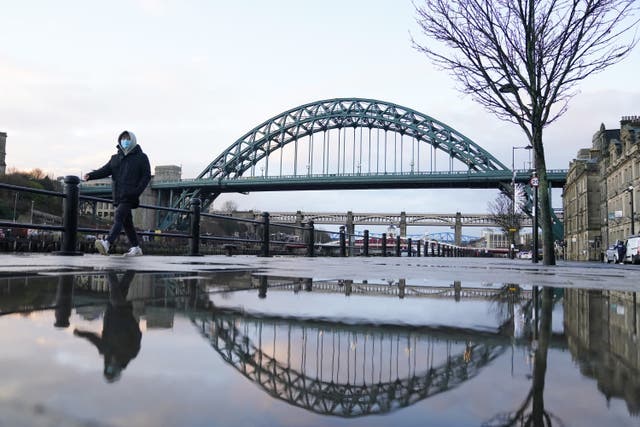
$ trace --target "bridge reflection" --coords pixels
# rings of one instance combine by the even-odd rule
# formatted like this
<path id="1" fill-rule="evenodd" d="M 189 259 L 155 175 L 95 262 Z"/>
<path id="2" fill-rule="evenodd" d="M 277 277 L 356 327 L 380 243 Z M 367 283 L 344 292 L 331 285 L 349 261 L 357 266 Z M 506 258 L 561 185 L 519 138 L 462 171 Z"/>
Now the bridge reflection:
<path id="1" fill-rule="evenodd" d="M 456 387 L 480 374 L 481 370 L 506 350 L 508 343 L 484 342 L 469 331 L 451 337 L 445 332 L 429 328 L 417 331 L 406 330 L 402 326 L 378 328 L 374 325 L 350 325 L 331 322 L 300 322 L 295 319 L 251 317 L 239 312 L 218 311 L 210 319 L 192 320 L 202 334 L 221 357 L 243 375 L 274 397 L 318 414 L 351 417 L 388 413 Z"/>

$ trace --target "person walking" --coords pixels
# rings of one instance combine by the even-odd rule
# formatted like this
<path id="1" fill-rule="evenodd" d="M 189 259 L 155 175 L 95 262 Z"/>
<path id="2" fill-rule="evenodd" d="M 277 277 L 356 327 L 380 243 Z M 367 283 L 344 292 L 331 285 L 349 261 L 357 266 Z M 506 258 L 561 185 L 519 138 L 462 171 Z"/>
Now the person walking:
<path id="1" fill-rule="evenodd" d="M 138 144 L 135 135 L 129 131 L 123 131 L 118 138 L 117 151 L 104 166 L 85 175 L 83 179 L 87 181 L 112 176 L 112 189 L 113 203 L 116 208 L 114 218 L 114 222 L 106 239 L 99 239 L 95 240 L 95 246 L 99 253 L 107 256 L 110 248 L 117 239 L 123 228 L 131 246 L 128 252 L 123 256 L 139 256 L 143 255 L 133 222 L 132 210 L 139 206 L 139 198 L 151 179 L 149 159 Z"/>

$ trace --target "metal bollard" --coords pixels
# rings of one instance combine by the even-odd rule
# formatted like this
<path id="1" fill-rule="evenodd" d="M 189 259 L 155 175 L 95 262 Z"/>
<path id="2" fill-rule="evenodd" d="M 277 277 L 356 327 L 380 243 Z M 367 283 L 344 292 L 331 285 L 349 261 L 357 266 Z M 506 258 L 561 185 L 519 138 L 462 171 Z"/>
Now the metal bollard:
<path id="1" fill-rule="evenodd" d="M 192 210 L 191 223 L 190 229 L 191 233 L 190 256 L 202 256 L 199 252 L 200 242 L 200 224 L 201 202 L 200 198 L 194 198 L 190 201 Z"/>
<path id="2" fill-rule="evenodd" d="M 364 230 L 363 245 L 363 255 L 366 257 L 370 256 L 369 255 L 369 230 Z"/>
<path id="3" fill-rule="evenodd" d="M 387 256 L 387 235 L 386 233 L 382 233 L 382 238 L 381 244 L 382 256 L 385 257 Z"/>
<path id="4" fill-rule="evenodd" d="M 416 254 L 417 257 L 421 257 L 421 240 L 418 240 L 416 243 L 417 247 Z"/>
<path id="5" fill-rule="evenodd" d="M 308 237 L 307 242 L 308 240 L 307 253 L 307 257 L 314 257 L 315 255 L 315 247 L 314 249 L 315 243 L 315 237 L 314 224 L 313 220 L 308 221 L 307 229 Z"/>
<path id="6" fill-rule="evenodd" d="M 340 239 L 340 256 L 342 257 L 346 257 L 346 241 L 345 230 L 345 226 L 340 226 L 340 235 L 339 233 Z"/>
<path id="7" fill-rule="evenodd" d="M 55 254 L 68 256 L 75 255 L 81 256 L 83 253 L 76 250 L 77 243 L 78 223 L 79 201 L 79 190 L 78 186 L 80 181 L 79 177 L 75 176 L 65 176 L 64 181 L 64 190 L 65 198 L 63 206 L 63 224 L 64 230 L 63 234 L 61 251 L 55 252 Z"/>
<path id="8" fill-rule="evenodd" d="M 270 222 L 269 217 L 269 213 L 264 211 L 262 215 L 263 219 L 263 235 L 260 257 L 270 257 L 270 250 L 269 246 L 270 244 L 270 235 L 269 226 Z"/>
<path id="9" fill-rule="evenodd" d="M 412 240 L 413 239 L 409 238 L 407 240 L 407 255 L 408 257 L 412 257 Z"/>
<path id="10" fill-rule="evenodd" d="M 401 255 L 401 240 L 400 236 L 396 236 L 395 245 L 395 253 L 396 257 L 400 257 Z"/>

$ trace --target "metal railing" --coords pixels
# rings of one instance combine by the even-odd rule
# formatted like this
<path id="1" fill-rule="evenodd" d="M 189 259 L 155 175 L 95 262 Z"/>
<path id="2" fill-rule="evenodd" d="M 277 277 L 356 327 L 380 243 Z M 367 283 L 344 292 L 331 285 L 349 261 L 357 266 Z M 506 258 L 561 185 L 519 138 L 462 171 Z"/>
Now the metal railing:
<path id="1" fill-rule="evenodd" d="M 159 238 L 173 238 L 189 240 L 189 256 L 200 256 L 202 242 L 224 243 L 222 249 L 229 255 L 240 252 L 240 245 L 250 245 L 256 248 L 258 256 L 270 257 L 278 247 L 286 253 L 301 253 L 311 258 L 317 254 L 342 257 L 359 255 L 364 256 L 435 256 L 449 257 L 458 256 L 479 256 L 480 250 L 472 248 L 466 248 L 435 241 L 425 241 L 417 240 L 389 237 L 383 232 L 379 237 L 371 235 L 367 229 L 363 234 L 348 234 L 344 225 L 340 227 L 337 240 L 323 244 L 316 234 L 328 232 L 315 229 L 313 220 L 303 225 L 295 225 L 279 223 L 271 223 L 269 213 L 263 211 L 261 220 L 240 218 L 225 215 L 201 212 L 201 199 L 194 198 L 190 202 L 191 209 L 183 209 L 143 204 L 139 204 L 140 208 L 190 216 L 189 233 L 137 231 L 138 235 Z M 62 232 L 62 243 L 59 251 L 53 252 L 59 255 L 83 255 L 83 251 L 78 251 L 78 234 L 83 233 L 109 233 L 108 229 L 79 226 L 80 201 L 111 203 L 113 200 L 78 194 L 80 179 L 75 176 L 65 176 L 64 181 L 64 192 L 58 192 L 0 183 L 0 189 L 58 197 L 63 199 L 62 214 L 62 225 L 54 225 L 0 221 L 0 227 L 55 231 Z M 251 225 L 256 231 L 253 238 L 243 237 L 219 236 L 201 233 L 201 218 L 230 221 Z M 298 239 L 284 239 L 283 236 L 292 236 L 277 230 L 291 230 Z"/>
<path id="2" fill-rule="evenodd" d="M 139 208 L 168 212 L 169 214 L 190 215 L 189 233 L 171 232 L 158 233 L 149 231 L 136 231 L 138 235 L 158 238 L 175 238 L 189 240 L 189 256 L 200 256 L 201 242 L 225 242 L 223 248 L 229 256 L 240 250 L 237 245 L 247 244 L 259 247 L 258 256 L 268 257 L 272 255 L 274 247 L 284 247 L 286 251 L 291 252 L 295 249 L 303 249 L 306 256 L 314 256 L 315 237 L 316 231 L 312 220 L 306 226 L 298 226 L 287 224 L 271 223 L 267 212 L 262 213 L 262 221 L 250 219 L 236 218 L 231 216 L 201 212 L 201 201 L 195 198 L 190 201 L 191 209 L 182 209 L 152 205 L 140 204 Z M 52 225 L 0 220 L 0 227 L 15 229 L 26 229 L 56 231 L 62 233 L 62 239 L 61 250 L 54 252 L 59 255 L 80 255 L 84 253 L 77 250 L 79 233 L 108 233 L 109 229 L 85 227 L 80 227 L 78 222 L 80 201 L 112 203 L 112 200 L 79 194 L 79 187 L 80 179 L 75 176 L 66 176 L 64 180 L 64 192 L 51 191 L 0 183 L 0 189 L 45 195 L 56 197 L 63 199 L 62 213 L 62 225 Z M 257 229 L 261 229 L 259 238 L 245 238 L 226 236 L 214 236 L 200 233 L 201 218 L 206 218 L 230 221 L 252 225 Z M 283 239 L 270 231 L 283 229 L 292 230 L 304 236 L 303 243 Z"/>

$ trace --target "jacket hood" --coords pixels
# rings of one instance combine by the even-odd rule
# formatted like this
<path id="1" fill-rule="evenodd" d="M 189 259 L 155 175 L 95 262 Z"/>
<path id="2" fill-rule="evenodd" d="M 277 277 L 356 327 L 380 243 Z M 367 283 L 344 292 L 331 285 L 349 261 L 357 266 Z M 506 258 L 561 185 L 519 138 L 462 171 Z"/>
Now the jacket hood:
<path id="1" fill-rule="evenodd" d="M 119 135 L 117 140 L 118 142 L 118 146 L 119 150 L 121 150 L 125 156 L 132 152 L 135 148 L 137 145 L 137 140 L 135 135 L 133 132 L 125 130 Z M 121 146 L 120 142 L 123 137 L 126 134 L 128 134 L 132 142 L 128 149 L 125 150 L 124 147 Z"/>

